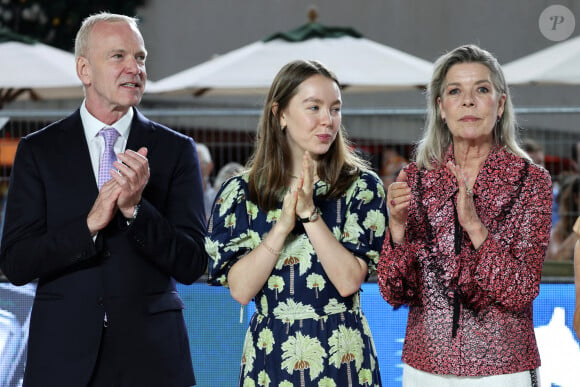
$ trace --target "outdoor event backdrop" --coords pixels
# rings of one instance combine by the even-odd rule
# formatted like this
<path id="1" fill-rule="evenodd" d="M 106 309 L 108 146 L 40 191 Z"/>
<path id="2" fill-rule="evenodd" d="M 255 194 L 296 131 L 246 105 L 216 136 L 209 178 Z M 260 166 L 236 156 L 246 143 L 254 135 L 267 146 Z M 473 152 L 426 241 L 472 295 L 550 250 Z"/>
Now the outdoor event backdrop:
<path id="1" fill-rule="evenodd" d="M 240 323 L 240 307 L 230 296 L 228 290 L 221 287 L 211 287 L 199 282 L 189 286 L 180 285 L 178 289 L 186 305 L 184 313 L 189 332 L 195 372 L 200 387 L 227 387 L 237 385 L 240 359 L 245 332 L 254 309 L 252 303 L 243 310 L 243 323 Z M 572 323 L 574 300 L 574 285 L 570 283 L 548 284 L 541 284 L 540 294 L 534 302 L 534 321 L 543 364 L 540 372 L 543 387 L 577 387 L 580 379 L 580 350 L 579 343 L 572 331 Z M 0 283 L 0 387 L 18 387 L 22 375 L 24 354 L 27 335 L 27 325 L 33 296 L 34 286 L 27 286 L 18 288 L 6 283 Z M 362 289 L 362 305 L 374 336 L 384 387 L 401 386 L 401 353 L 408 310 L 404 308 L 394 311 L 381 297 L 376 283 L 365 283 Z"/>

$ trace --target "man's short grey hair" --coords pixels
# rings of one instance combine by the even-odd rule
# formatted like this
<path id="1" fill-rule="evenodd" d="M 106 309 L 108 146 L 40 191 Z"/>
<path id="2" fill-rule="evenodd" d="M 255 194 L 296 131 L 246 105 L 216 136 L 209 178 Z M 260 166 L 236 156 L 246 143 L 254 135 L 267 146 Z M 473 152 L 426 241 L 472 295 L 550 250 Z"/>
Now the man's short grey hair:
<path id="1" fill-rule="evenodd" d="M 98 23 L 103 21 L 108 22 L 123 22 L 127 23 L 139 31 L 137 18 L 131 17 L 125 15 L 108 13 L 109 12 L 103 12 L 91 15 L 84 19 L 79 30 L 78 31 L 75 40 L 75 59 L 81 56 L 86 57 L 88 48 L 90 35 L 93 27 Z"/>
<path id="2" fill-rule="evenodd" d="M 243 172 L 245 168 L 240 163 L 236 162 L 229 162 L 220 169 L 214 181 L 214 190 L 218 192 L 222 185 L 222 184 L 230 178 Z"/>
<path id="3" fill-rule="evenodd" d="M 209 149 L 205 144 L 201 143 L 197 143 L 196 145 L 199 156 L 200 161 L 204 163 L 208 164 L 212 162 L 212 158 Z"/>

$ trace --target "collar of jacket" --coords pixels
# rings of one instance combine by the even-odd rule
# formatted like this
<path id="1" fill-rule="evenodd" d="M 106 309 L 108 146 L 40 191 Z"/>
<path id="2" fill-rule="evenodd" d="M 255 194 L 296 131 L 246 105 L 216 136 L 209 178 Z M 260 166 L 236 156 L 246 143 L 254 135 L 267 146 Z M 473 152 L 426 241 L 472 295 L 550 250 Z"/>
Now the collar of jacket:
<path id="1" fill-rule="evenodd" d="M 475 198 L 485 203 L 492 204 L 491 207 L 499 209 L 512 200 L 513 196 L 518 194 L 521 185 L 522 171 L 527 161 L 507 151 L 503 146 L 493 146 L 477 177 L 473 190 Z M 423 202 L 429 207 L 429 211 L 434 211 L 453 197 L 459 189 L 455 178 L 445 165 L 449 161 L 455 162 L 452 145 L 450 146 L 443 164 L 430 171 L 425 170 L 421 171 L 422 175 L 420 188 Z"/>

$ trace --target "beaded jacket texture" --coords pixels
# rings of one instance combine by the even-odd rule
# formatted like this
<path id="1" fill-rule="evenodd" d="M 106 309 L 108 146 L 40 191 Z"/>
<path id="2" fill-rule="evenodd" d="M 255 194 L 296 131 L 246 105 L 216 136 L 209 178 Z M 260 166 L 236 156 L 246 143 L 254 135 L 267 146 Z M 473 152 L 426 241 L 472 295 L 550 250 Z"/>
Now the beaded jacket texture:
<path id="1" fill-rule="evenodd" d="M 470 376 L 512 373 L 536 368 L 541 364 L 534 333 L 532 304 L 539 291 L 542 266 L 550 236 L 552 201 L 551 178 L 545 170 L 497 146 L 492 149 L 477 178 L 472 191 L 476 212 L 490 234 L 477 251 L 457 220 L 456 204 L 458 188 L 454 175 L 443 165 L 430 170 L 418 168 L 413 162 L 406 169 L 412 194 L 403 244 L 394 244 L 388 231 L 378 267 L 378 277 L 381 294 L 394 307 L 409 305 L 409 314 L 403 350 L 403 361 L 413 367 L 431 373 Z M 445 160 L 455 161 L 451 148 Z"/>

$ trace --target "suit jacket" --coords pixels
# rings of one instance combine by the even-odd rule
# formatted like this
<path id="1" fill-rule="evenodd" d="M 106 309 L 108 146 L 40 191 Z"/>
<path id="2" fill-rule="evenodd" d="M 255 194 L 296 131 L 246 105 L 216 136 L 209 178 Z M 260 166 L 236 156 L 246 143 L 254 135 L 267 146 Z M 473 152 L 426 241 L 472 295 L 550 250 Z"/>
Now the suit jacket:
<path id="1" fill-rule="evenodd" d="M 31 315 L 25 386 L 87 386 L 97 358 L 106 313 L 110 330 L 114 328 L 119 340 L 115 344 L 130 385 L 149 386 L 186 386 L 195 384 L 187 334 L 181 310 L 184 306 L 176 290 L 175 280 L 189 285 L 204 273 L 208 261 L 203 244 L 205 228 L 201 174 L 193 140 L 145 118 L 136 108 L 126 148 L 136 150 L 143 146 L 148 148 L 150 179 L 144 191 L 138 215 L 129 226 L 119 210 L 109 225 L 99 232 L 94 242 L 85 221 L 98 193 L 79 110 L 68 117 L 20 140 L 12 172 L 5 213 L 5 223 L 0 253 L 0 268 L 12 283 L 19 285 L 38 280 L 36 295 Z"/>

